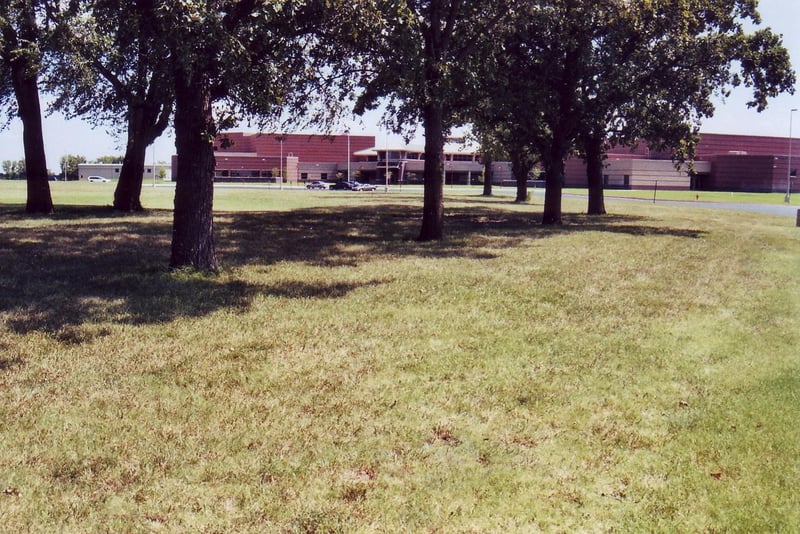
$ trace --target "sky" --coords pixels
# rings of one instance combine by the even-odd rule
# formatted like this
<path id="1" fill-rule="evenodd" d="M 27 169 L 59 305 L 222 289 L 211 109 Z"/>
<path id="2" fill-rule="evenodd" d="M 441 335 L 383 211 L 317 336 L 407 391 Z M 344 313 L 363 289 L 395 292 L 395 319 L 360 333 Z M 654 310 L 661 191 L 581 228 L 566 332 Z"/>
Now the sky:
<path id="1" fill-rule="evenodd" d="M 746 107 L 750 94 L 745 88 L 739 88 L 725 100 L 715 99 L 716 112 L 713 117 L 705 120 L 701 127 L 701 132 L 778 136 L 788 137 L 791 129 L 794 138 L 800 131 L 800 114 L 791 119 L 796 125 L 790 123 L 790 109 L 800 108 L 800 86 L 796 95 L 783 95 L 771 100 L 767 109 L 759 113 Z M 103 127 L 95 127 L 78 119 L 65 120 L 59 113 L 44 117 L 45 147 L 49 168 L 57 173 L 60 158 L 65 154 L 84 155 L 89 162 L 103 155 L 120 155 L 124 153 L 124 139 L 116 136 Z M 763 26 L 771 27 L 774 32 L 783 36 L 783 44 L 788 49 L 795 71 L 800 72 L 800 3 L 796 0 L 760 0 L 759 7 Z M 348 127 L 353 135 L 361 134 L 376 135 L 376 145 L 403 142 L 399 136 L 388 134 L 380 125 L 380 113 L 374 112 L 361 118 L 346 121 L 343 130 Z M 23 159 L 21 122 L 14 120 L 6 130 L 0 130 L 0 161 Z M 168 161 L 175 152 L 173 135 L 169 130 L 147 151 L 147 161 Z M 414 139 L 411 143 L 422 144 L 421 139 Z"/>

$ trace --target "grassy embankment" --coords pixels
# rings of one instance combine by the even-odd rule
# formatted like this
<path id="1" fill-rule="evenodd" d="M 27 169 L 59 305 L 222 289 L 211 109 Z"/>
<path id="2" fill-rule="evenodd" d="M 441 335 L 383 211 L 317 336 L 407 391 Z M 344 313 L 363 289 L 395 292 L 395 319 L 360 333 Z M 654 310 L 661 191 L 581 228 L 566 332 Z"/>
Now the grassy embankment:
<path id="1" fill-rule="evenodd" d="M 765 532 L 792 531 L 800 522 L 800 233 L 791 219 L 665 206 L 608 202 L 612 215 L 596 219 L 580 215 L 585 201 L 565 200 L 566 224 L 558 229 L 538 226 L 540 207 L 462 194 L 447 198 L 447 241 L 416 244 L 420 195 L 218 190 L 217 243 L 225 270 L 218 276 L 167 272 L 172 215 L 165 209 L 124 217 L 96 207 L 111 202 L 108 184 L 54 187 L 55 217 L 23 216 L 12 189 L 3 184 L 0 199 L 0 532 L 347 532 L 716 531 Z M 172 191 L 145 189 L 145 205 L 168 209 Z"/>

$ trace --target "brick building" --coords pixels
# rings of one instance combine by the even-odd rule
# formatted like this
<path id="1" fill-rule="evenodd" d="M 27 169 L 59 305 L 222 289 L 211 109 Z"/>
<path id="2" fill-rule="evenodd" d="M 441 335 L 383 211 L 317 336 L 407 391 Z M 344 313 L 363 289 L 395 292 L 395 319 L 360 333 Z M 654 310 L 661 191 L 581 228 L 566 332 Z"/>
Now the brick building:
<path id="1" fill-rule="evenodd" d="M 215 139 L 216 158 L 215 181 L 258 182 L 277 182 L 281 176 L 284 183 L 300 184 L 316 180 L 333 180 L 347 178 L 376 183 L 421 183 L 424 162 L 422 147 L 394 146 L 377 147 L 375 137 L 370 135 L 270 134 L 228 132 Z M 676 168 L 669 154 L 650 151 L 645 142 L 634 148 L 618 147 L 609 151 L 605 162 L 604 181 L 607 188 L 648 189 L 683 189 L 765 192 L 785 192 L 787 187 L 790 142 L 789 138 L 705 133 L 700 136 L 693 168 L 686 165 Z M 445 146 L 443 181 L 448 184 L 478 184 L 482 172 L 477 147 L 466 147 L 462 144 L 449 144 Z M 585 166 L 580 159 L 570 158 L 565 165 L 565 186 L 570 187 L 583 187 L 587 185 Z M 495 184 L 514 184 L 507 161 L 494 164 Z M 173 176 L 177 172 L 176 159 L 173 155 Z"/>
<path id="2" fill-rule="evenodd" d="M 676 169 L 668 153 L 651 153 L 644 143 L 633 149 L 622 147 L 611 150 L 608 154 L 604 176 L 608 188 L 650 189 L 657 187 L 663 189 L 685 189 L 760 192 L 785 192 L 787 187 L 790 138 L 743 135 L 702 133 L 697 146 L 693 172 L 686 166 Z M 585 165 L 580 160 L 572 159 L 567 162 L 564 181 L 568 187 L 586 187 Z M 793 154 L 792 168 L 796 168 Z"/>

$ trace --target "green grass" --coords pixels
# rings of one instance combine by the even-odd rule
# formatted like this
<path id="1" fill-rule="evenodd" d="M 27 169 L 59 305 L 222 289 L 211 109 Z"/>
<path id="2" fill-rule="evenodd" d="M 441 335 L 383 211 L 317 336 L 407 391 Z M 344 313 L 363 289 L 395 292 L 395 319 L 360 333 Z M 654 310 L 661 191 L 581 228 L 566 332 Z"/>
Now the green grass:
<path id="1" fill-rule="evenodd" d="M 15 192 L 2 183 L 0 196 L 0 532 L 791 532 L 800 524 L 800 360 L 800 236 L 792 218 L 608 201 L 609 217 L 582 216 L 585 200 L 565 199 L 565 226 L 540 227 L 541 198 L 528 205 L 451 190 L 446 205 L 448 239 L 440 243 L 414 243 L 421 208 L 419 193 L 371 194 L 221 189 L 216 192 L 216 240 L 224 271 L 218 276 L 168 272 L 172 193 L 168 188 L 144 189 L 147 213 L 129 216 L 111 213 L 108 183 L 52 190 L 58 211 L 53 217 L 25 217 Z"/>
<path id="2" fill-rule="evenodd" d="M 652 200 L 654 196 L 657 200 L 687 201 L 747 203 L 754 204 L 785 204 L 785 193 L 758 193 L 736 192 L 707 191 L 671 190 L 649 190 L 606 190 L 604 194 L 606 198 L 634 198 Z M 574 189 L 569 192 L 586 194 L 586 190 Z M 793 193 L 791 200 L 792 205 L 796 205 L 798 201 Z"/>

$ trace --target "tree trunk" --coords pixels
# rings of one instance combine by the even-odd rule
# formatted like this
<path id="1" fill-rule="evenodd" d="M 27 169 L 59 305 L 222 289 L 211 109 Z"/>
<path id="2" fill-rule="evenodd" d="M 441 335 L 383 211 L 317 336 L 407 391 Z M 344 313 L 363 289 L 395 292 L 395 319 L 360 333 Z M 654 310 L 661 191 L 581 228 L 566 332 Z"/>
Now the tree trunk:
<path id="1" fill-rule="evenodd" d="M 133 106 L 129 109 L 126 150 L 119 179 L 114 195 L 113 209 L 124 211 L 140 211 L 144 208 L 141 203 L 141 191 L 145 164 L 146 150 L 149 143 L 145 136 L 144 111 L 142 106 Z"/>
<path id="2" fill-rule="evenodd" d="M 53 212 L 54 208 L 49 185 L 45 151 L 37 80 L 35 75 L 24 80 L 19 85 L 16 80 L 17 76 L 15 73 L 15 90 L 19 111 L 19 115 L 23 125 L 23 141 L 26 165 L 27 183 L 27 193 L 26 212 L 48 214 Z"/>
<path id="3" fill-rule="evenodd" d="M 26 212 L 48 214 L 53 212 L 54 208 L 50 191 L 44 143 L 38 85 L 38 67 L 29 60 L 30 51 L 24 52 L 15 49 L 21 45 L 20 41 L 28 41 L 28 46 L 37 40 L 37 30 L 34 12 L 30 4 L 26 4 L 25 12 L 21 15 L 19 35 L 16 35 L 7 25 L 2 37 L 6 41 L 3 53 L 9 60 L 11 71 L 11 80 L 18 108 L 18 114 L 23 125 L 23 144 L 26 164 L 27 184 L 27 195 Z"/>
<path id="4" fill-rule="evenodd" d="M 588 202 L 587 211 L 588 215 L 603 215 L 607 213 L 604 204 L 603 163 L 603 139 L 593 136 L 585 141 L 585 157 L 587 174 L 588 192 Z"/>
<path id="5" fill-rule="evenodd" d="M 483 156 L 484 167 L 484 171 L 483 196 L 492 196 L 493 171 L 493 158 L 491 154 L 488 153 Z"/>
<path id="6" fill-rule="evenodd" d="M 546 176 L 545 189 L 545 196 L 542 225 L 558 225 L 562 224 L 562 192 L 564 180 L 564 158 L 567 152 L 563 142 L 558 137 L 554 136 L 549 152 L 548 157 L 544 158 L 544 163 Z"/>
<path id="7" fill-rule="evenodd" d="M 198 270 L 215 272 L 219 269 L 213 237 L 213 180 L 215 161 L 212 141 L 216 132 L 207 80 L 202 75 L 200 81 L 178 75 L 175 96 L 175 128 L 177 159 L 177 166 L 172 245 L 170 268 L 175 269 L 190 267 Z"/>
<path id="8" fill-rule="evenodd" d="M 424 198 L 422 226 L 417 241 L 439 240 L 443 238 L 444 215 L 442 174 L 443 128 L 443 111 L 441 102 L 427 103 L 424 110 L 425 154 L 423 177 L 424 177 Z"/>
<path id="9" fill-rule="evenodd" d="M 516 195 L 515 202 L 527 202 L 528 198 L 528 191 L 527 180 L 531 167 L 523 154 L 517 151 L 512 151 L 511 155 L 512 172 L 514 176 L 516 184 Z"/>

